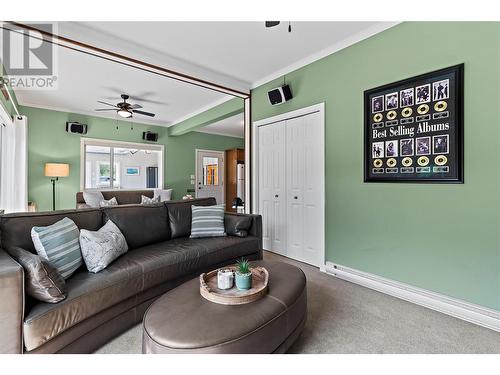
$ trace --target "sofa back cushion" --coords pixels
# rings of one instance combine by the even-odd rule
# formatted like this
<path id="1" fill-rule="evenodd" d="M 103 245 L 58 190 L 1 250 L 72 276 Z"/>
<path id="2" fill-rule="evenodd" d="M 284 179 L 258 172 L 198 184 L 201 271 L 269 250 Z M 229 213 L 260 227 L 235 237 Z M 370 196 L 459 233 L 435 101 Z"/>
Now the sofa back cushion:
<path id="1" fill-rule="evenodd" d="M 101 191 L 102 194 L 105 200 L 108 200 L 115 197 L 119 205 L 130 204 L 140 204 L 142 195 L 152 198 L 154 194 L 154 190 L 120 190 L 116 190 L 108 191 Z M 86 203 L 83 197 L 83 192 L 76 192 L 76 201 L 77 205 L 79 204 Z"/>
<path id="2" fill-rule="evenodd" d="M 124 236 L 130 249 L 132 249 L 163 241 L 169 240 L 171 237 L 170 227 L 168 221 L 168 216 L 167 207 L 162 203 L 158 203 L 153 205 L 133 205 L 111 206 L 101 208 L 104 214 L 104 221 L 111 220 L 120 230 Z"/>
<path id="3" fill-rule="evenodd" d="M 70 210 L 50 212 L 44 212 L 34 213 L 30 212 L 24 213 L 14 213 L 0 216 L 0 246 L 4 248 L 13 247 L 19 247 L 36 254 L 34 245 L 31 236 L 31 229 L 36 226 L 42 227 L 51 225 L 61 220 L 66 217 L 72 220 L 79 229 L 85 229 L 94 231 L 100 228 L 103 224 L 102 213 L 100 209 L 82 209 L 78 210 Z"/>
<path id="4" fill-rule="evenodd" d="M 208 198 L 205 198 L 181 201 L 174 201 L 165 203 L 168 209 L 169 220 L 172 238 L 185 237 L 190 236 L 191 231 L 192 211 L 191 206 L 209 206 L 216 205 L 216 200 L 212 197 Z"/>

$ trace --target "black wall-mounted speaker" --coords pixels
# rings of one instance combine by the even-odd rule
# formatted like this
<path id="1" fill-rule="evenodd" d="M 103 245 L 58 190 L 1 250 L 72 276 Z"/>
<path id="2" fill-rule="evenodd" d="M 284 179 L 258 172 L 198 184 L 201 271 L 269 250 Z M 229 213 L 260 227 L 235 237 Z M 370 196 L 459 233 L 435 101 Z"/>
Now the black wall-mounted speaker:
<path id="1" fill-rule="evenodd" d="M 66 130 L 68 133 L 79 134 L 86 134 L 87 132 L 87 125 L 85 124 L 81 124 L 77 122 L 66 122 Z"/>
<path id="2" fill-rule="evenodd" d="M 281 104 L 291 99 L 292 99 L 292 94 L 289 85 L 285 85 L 280 87 L 273 89 L 268 92 L 268 96 L 271 104 L 276 105 Z"/>
<path id="3" fill-rule="evenodd" d="M 154 142 L 157 142 L 158 140 L 158 133 L 149 132 L 149 131 L 147 132 L 143 132 L 143 140 Z"/>

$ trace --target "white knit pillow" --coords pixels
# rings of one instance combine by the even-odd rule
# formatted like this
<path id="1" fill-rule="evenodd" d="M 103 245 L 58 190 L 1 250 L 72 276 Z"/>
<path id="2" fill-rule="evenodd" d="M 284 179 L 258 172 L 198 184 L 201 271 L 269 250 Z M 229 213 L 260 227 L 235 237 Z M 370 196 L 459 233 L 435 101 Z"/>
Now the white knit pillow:
<path id="1" fill-rule="evenodd" d="M 128 246 L 124 236 L 116 225 L 109 219 L 106 224 L 97 231 L 91 231 L 83 229 L 80 232 L 80 243 L 82 255 L 87 268 L 91 272 L 96 273 L 104 269 L 116 259 L 128 251 Z"/>
<path id="2" fill-rule="evenodd" d="M 85 201 L 85 203 L 91 207 L 100 207 L 100 202 L 104 200 L 104 198 L 103 194 L 99 191 L 84 191 L 83 193 L 83 197 Z"/>
<path id="3" fill-rule="evenodd" d="M 118 205 L 118 203 L 115 197 L 112 198 L 108 200 L 104 200 L 104 199 L 99 203 L 99 207 L 113 206 Z"/>
<path id="4" fill-rule="evenodd" d="M 171 200 L 173 189 L 154 189 L 154 198 L 160 197 L 160 202 L 167 201 Z"/>
<path id="5" fill-rule="evenodd" d="M 160 201 L 160 196 L 154 198 L 150 198 L 146 196 L 142 195 L 141 196 L 141 204 L 144 205 L 149 205 L 157 203 L 161 202 Z"/>

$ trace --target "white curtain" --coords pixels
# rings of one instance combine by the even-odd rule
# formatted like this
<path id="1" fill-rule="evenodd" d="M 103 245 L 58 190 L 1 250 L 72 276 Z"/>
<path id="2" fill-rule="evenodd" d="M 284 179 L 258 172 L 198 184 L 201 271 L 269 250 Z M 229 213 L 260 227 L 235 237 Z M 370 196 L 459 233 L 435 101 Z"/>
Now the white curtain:
<path id="1" fill-rule="evenodd" d="M 0 155 L 0 209 L 4 209 L 6 213 L 11 212 L 27 211 L 27 118 L 24 116 L 16 116 L 12 121 L 3 108 L 1 108 L 0 121 L 1 134 Z"/>

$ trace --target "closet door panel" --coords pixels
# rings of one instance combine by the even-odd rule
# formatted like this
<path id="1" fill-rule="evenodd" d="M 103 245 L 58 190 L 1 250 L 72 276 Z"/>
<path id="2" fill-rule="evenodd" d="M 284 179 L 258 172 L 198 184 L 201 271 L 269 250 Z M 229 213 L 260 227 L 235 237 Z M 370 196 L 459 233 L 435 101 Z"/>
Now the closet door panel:
<path id="1" fill-rule="evenodd" d="M 324 250 L 324 146 L 324 135 L 323 122 L 319 113 L 314 113 L 303 117 L 304 171 L 303 202 L 304 208 L 303 223 L 304 231 L 308 234 L 304 237 L 303 250 L 301 259 L 305 262 L 319 266 Z"/>
<path id="2" fill-rule="evenodd" d="M 286 224 L 286 206 L 285 173 L 285 141 L 285 121 L 269 125 L 273 132 L 273 144 L 272 148 L 273 152 L 273 211 L 273 232 L 272 245 L 271 249 L 276 252 L 283 255 L 287 255 L 286 242 L 287 231 Z"/>
<path id="3" fill-rule="evenodd" d="M 263 245 L 264 249 L 276 252 L 286 256 L 286 224 L 284 223 L 285 217 L 285 172 L 284 168 L 285 158 L 285 133 L 284 122 L 261 126 L 259 130 L 259 211 L 263 218 Z"/>
<path id="4" fill-rule="evenodd" d="M 303 117 L 286 120 L 286 174 L 287 196 L 287 227 L 288 231 L 287 240 L 287 252 L 290 257 L 301 260 L 302 256 L 305 232 L 303 224 L 303 205 L 304 173 L 304 136 Z"/>
<path id="5" fill-rule="evenodd" d="M 272 133 L 270 128 L 262 127 L 259 131 L 259 151 L 260 155 L 259 160 L 259 212 L 262 216 L 263 234 L 263 249 L 271 249 L 272 245 L 273 229 L 273 203 L 272 186 L 273 182 L 272 165 L 272 143 Z"/>

